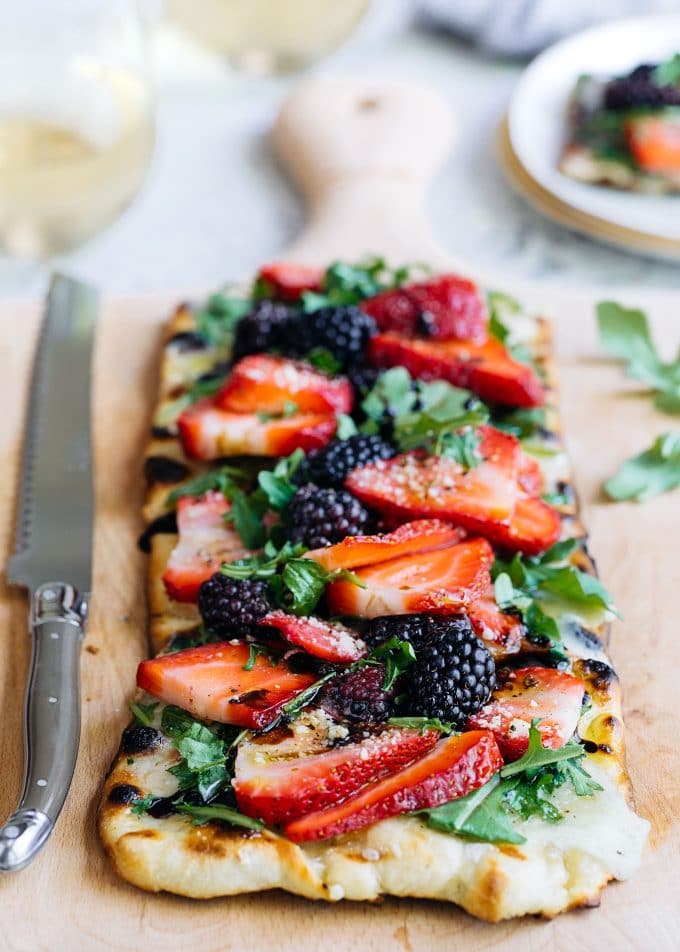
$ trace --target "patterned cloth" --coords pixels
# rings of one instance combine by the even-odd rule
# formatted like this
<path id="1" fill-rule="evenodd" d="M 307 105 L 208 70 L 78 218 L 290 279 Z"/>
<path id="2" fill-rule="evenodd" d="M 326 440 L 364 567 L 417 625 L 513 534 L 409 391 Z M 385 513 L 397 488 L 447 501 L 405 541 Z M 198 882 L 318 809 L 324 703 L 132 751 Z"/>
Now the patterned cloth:
<path id="1" fill-rule="evenodd" d="M 418 8 L 431 22 L 452 32 L 492 53 L 517 57 L 530 56 L 564 36 L 600 22 L 627 16 L 657 12 L 680 12 L 680 0 L 585 0 L 418 0 Z"/>

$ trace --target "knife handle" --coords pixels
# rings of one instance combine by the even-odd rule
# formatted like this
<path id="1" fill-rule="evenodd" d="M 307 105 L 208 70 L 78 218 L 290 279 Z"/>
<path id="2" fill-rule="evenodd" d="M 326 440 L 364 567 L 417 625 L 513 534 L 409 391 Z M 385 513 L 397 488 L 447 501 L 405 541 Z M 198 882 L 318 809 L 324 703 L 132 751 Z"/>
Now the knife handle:
<path id="1" fill-rule="evenodd" d="M 47 583 L 39 588 L 34 595 L 31 614 L 32 657 L 25 702 L 24 765 L 23 787 L 18 807 L 0 830 L 0 871 L 15 871 L 28 864 L 47 840 L 64 804 L 75 768 L 80 736 L 80 707 L 79 656 L 87 615 L 87 600 L 79 597 L 72 586 L 62 583 Z"/>

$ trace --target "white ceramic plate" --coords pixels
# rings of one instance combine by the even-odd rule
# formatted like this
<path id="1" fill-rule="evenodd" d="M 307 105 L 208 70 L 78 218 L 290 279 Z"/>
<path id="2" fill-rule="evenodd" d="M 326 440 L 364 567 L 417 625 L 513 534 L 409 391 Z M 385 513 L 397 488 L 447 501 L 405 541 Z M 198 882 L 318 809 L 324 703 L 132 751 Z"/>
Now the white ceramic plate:
<path id="1" fill-rule="evenodd" d="M 654 236 L 680 241 L 680 196 L 659 196 L 630 193 L 574 181 L 559 172 L 557 165 L 567 129 L 566 118 L 568 101 L 578 76 L 583 73 L 606 74 L 624 73 L 642 63 L 661 61 L 680 51 L 680 14 L 665 14 L 622 19 L 592 28 L 561 41 L 537 57 L 523 73 L 514 92 L 508 115 L 510 140 L 518 159 L 533 178 L 546 189 L 572 207 L 615 224 Z"/>

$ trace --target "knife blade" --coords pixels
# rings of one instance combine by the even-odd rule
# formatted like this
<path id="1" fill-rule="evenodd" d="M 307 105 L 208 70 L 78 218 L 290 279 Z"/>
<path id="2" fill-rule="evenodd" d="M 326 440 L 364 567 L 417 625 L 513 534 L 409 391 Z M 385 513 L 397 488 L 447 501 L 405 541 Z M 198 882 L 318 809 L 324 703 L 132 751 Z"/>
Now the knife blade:
<path id="1" fill-rule="evenodd" d="M 7 581 L 27 588 L 31 597 L 29 628 L 32 639 L 32 656 L 25 701 L 23 788 L 17 808 L 0 830 L 0 871 L 15 871 L 28 864 L 47 840 L 63 807 L 75 768 L 80 734 L 79 656 L 86 625 L 91 581 L 94 504 L 90 424 L 91 360 L 99 294 L 89 286 L 62 275 L 53 276 L 35 355 L 26 422 L 14 551 L 8 565 Z"/>

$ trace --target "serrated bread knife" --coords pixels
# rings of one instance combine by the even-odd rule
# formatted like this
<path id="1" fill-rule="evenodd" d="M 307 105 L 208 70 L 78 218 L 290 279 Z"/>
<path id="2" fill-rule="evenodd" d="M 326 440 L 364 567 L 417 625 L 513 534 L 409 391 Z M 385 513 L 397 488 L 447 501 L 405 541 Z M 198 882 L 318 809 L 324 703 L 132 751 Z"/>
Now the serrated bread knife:
<path id="1" fill-rule="evenodd" d="M 56 274 L 52 280 L 35 357 L 25 434 L 15 546 L 7 571 L 8 581 L 29 590 L 31 601 L 29 624 L 32 641 L 32 657 L 25 701 L 23 788 L 17 808 L 0 829 L 0 871 L 15 871 L 27 865 L 46 842 L 63 807 L 75 769 L 80 733 L 79 655 L 87 618 L 91 578 L 94 507 L 90 423 L 90 370 L 98 297 L 94 289 L 67 277 Z"/>

